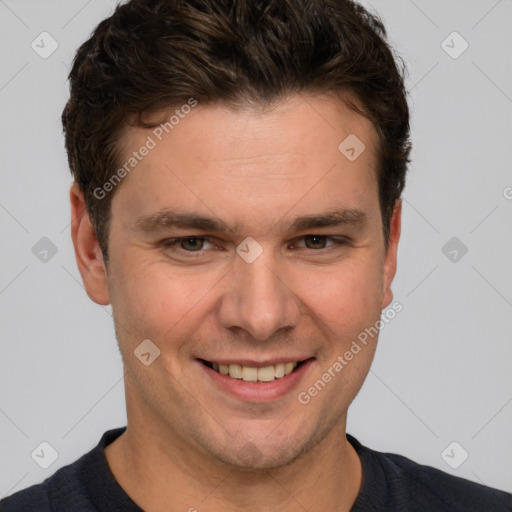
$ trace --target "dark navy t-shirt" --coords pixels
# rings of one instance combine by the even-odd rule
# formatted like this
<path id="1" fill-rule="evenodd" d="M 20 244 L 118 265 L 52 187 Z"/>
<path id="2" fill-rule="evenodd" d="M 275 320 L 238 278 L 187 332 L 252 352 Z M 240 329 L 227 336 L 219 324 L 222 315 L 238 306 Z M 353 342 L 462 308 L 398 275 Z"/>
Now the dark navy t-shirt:
<path id="1" fill-rule="evenodd" d="M 458 512 L 512 512 L 512 494 L 494 489 L 449 475 L 437 469 L 417 464 L 402 456 L 377 452 L 363 446 L 352 436 L 346 435 L 360 457 L 363 470 L 363 484 L 351 512 L 387 511 L 400 512 Z M 124 432 L 125 427 L 105 432 L 96 447 L 73 463 L 61 469 L 42 483 L 18 492 L 0 501 L 0 512 L 141 512 L 142 510 L 118 484 L 110 470 L 104 451 L 106 447 Z"/>

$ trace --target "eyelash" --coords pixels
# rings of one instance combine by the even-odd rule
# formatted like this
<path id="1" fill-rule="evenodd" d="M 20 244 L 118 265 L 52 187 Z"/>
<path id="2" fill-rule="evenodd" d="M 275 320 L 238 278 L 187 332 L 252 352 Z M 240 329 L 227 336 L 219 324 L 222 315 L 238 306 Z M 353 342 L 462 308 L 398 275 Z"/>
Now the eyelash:
<path id="1" fill-rule="evenodd" d="M 191 236 L 185 236 L 187 237 L 172 238 L 163 240 L 160 244 L 164 249 L 173 249 L 186 254 L 200 256 L 209 249 L 202 249 L 195 251 L 188 251 L 180 247 L 176 247 L 184 240 L 191 239 L 207 241 L 215 245 L 209 237 Z M 337 246 L 346 246 L 350 245 L 350 240 L 345 237 L 334 237 L 326 235 L 307 234 L 299 238 L 303 240 L 307 237 L 316 237 L 321 238 L 334 243 L 331 245 L 323 248 L 315 249 L 304 247 L 300 247 L 300 249 L 304 249 L 320 253 L 330 251 Z"/>

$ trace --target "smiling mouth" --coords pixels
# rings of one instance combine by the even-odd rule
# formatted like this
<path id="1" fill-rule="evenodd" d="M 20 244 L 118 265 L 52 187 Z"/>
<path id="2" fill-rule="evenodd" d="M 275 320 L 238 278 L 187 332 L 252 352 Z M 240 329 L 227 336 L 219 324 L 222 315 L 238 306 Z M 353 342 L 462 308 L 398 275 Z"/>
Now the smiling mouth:
<path id="1" fill-rule="evenodd" d="M 306 361 L 301 361 L 282 363 L 259 368 L 247 366 L 239 364 L 233 364 L 225 365 L 199 359 L 202 364 L 222 375 L 247 382 L 270 382 L 284 377 L 290 374 L 302 365 Z"/>

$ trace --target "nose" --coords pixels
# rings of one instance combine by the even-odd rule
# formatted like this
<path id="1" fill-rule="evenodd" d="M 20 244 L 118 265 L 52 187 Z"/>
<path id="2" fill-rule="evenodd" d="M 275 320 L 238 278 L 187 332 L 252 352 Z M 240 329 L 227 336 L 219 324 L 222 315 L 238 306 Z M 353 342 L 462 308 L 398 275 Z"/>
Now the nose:
<path id="1" fill-rule="evenodd" d="M 281 330 L 288 330 L 298 324 L 301 312 L 301 302 L 286 281 L 286 277 L 281 264 L 277 265 L 272 256 L 266 255 L 265 251 L 254 262 L 248 263 L 241 258 L 237 256 L 232 270 L 224 283 L 225 288 L 221 300 L 219 311 L 219 320 L 224 327 L 232 330 L 238 328 L 246 330 L 254 339 L 262 341 L 269 339 L 277 332 Z"/>

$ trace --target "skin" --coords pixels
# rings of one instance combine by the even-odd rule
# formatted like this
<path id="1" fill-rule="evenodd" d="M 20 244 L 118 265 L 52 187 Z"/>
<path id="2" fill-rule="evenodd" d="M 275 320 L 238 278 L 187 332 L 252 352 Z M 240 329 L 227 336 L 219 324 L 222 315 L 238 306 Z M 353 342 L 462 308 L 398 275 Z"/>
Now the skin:
<path id="1" fill-rule="evenodd" d="M 346 106 L 339 98 L 328 95 L 304 95 L 287 98 L 272 109 L 230 109 L 219 104 L 199 105 L 119 184 L 112 201 L 108 268 L 105 264 L 80 191 L 75 184 L 71 190 L 73 240 L 78 266 L 89 297 L 98 304 L 112 304 L 118 341 L 124 362 L 128 424 L 126 433 L 106 448 L 107 459 L 115 478 L 137 504 L 149 512 L 194 510 L 205 511 L 244 511 L 350 510 L 362 485 L 362 470 L 359 458 L 345 436 L 347 409 L 362 385 L 370 367 L 377 340 L 373 339 L 305 406 L 296 397 L 315 383 L 367 326 L 373 326 L 392 299 L 391 283 L 395 274 L 397 249 L 400 233 L 401 203 L 397 202 L 391 222 L 389 245 L 384 244 L 375 167 L 377 136 L 372 123 Z M 263 360 L 313 358 L 293 390 L 273 400 L 242 400 L 217 387 L 197 357 L 212 361 Z M 212 217 L 236 228 L 233 232 L 169 227 L 151 231 L 136 229 L 140 218 L 168 209 Z M 293 231 L 289 227 L 296 217 L 349 208 L 364 211 L 367 223 Z M 349 134 L 356 134 L 367 148 L 353 163 L 337 147 Z M 236 247 L 250 235 L 264 250 L 250 265 L 236 253 Z M 132 352 L 146 338 L 160 348 L 160 356 L 147 367 Z M 131 127 L 122 142 L 127 154 L 144 144 L 151 130 Z M 201 252 L 193 251 L 202 241 L 164 247 L 162 240 L 190 236 L 206 238 Z M 336 244 L 327 236 L 346 240 L 346 245 Z M 305 235 L 322 236 L 312 243 Z"/>

